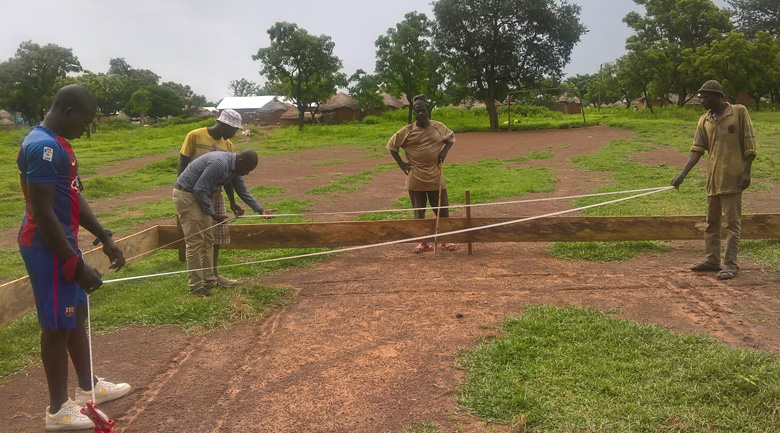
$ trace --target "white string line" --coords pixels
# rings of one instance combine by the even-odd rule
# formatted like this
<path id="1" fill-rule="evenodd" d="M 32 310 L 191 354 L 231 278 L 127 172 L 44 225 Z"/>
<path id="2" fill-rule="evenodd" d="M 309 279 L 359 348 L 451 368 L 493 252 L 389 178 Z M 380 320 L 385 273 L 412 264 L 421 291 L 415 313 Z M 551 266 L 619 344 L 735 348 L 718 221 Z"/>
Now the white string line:
<path id="1" fill-rule="evenodd" d="M 493 206 L 498 205 L 550 201 L 579 198 L 595 197 L 628 193 L 660 190 L 668 187 L 656 187 L 640 189 L 588 194 L 558 197 L 501 202 L 496 202 L 467 205 L 456 205 L 431 207 L 431 209 L 451 209 L 465 207 Z M 331 215 L 354 214 L 361 214 L 383 212 L 403 212 L 419 210 L 428 210 L 427 206 L 422 208 L 400 209 L 396 208 L 392 209 L 372 211 L 354 211 L 287 214 L 257 215 L 244 215 L 239 218 L 260 218 L 285 217 L 309 215 Z M 200 233 L 222 224 L 228 224 L 234 222 L 238 217 L 233 217 L 225 221 L 213 225 L 207 228 L 183 237 L 177 240 L 149 251 L 124 259 L 128 262 L 140 257 L 149 255 L 174 244 L 184 241 L 189 237 Z M 87 253 L 103 248 L 98 247 L 87 252 Z"/>
<path id="2" fill-rule="evenodd" d="M 653 189 L 654 190 L 631 196 L 577 208 L 509 221 L 441 233 L 438 236 L 444 236 L 463 233 L 497 227 L 574 212 L 620 202 L 646 196 L 675 188 L 671 186 L 667 186 Z M 326 251 L 263 260 L 230 265 L 219 266 L 219 269 L 288 260 L 338 253 L 410 242 L 431 238 L 431 235 L 425 235 L 416 237 L 398 240 Z M 103 284 L 141 279 L 208 270 L 212 267 L 198 269 L 166 272 L 162 273 L 129 277 L 108 280 L 104 280 Z"/>
<path id="3" fill-rule="evenodd" d="M 414 208 L 398 208 L 379 210 L 357 211 L 319 212 L 305 212 L 294 214 L 248 215 L 243 215 L 238 218 L 255 218 L 266 217 L 264 218 L 323 215 L 366 214 L 384 212 L 403 212 L 432 209 L 451 209 L 471 207 L 494 206 L 549 201 L 583 198 L 623 194 L 668 189 L 668 187 L 656 187 L 654 188 L 648 188 L 610 192 L 588 194 L 546 198 L 518 200 L 514 201 L 497 202 L 443 206 Z"/>

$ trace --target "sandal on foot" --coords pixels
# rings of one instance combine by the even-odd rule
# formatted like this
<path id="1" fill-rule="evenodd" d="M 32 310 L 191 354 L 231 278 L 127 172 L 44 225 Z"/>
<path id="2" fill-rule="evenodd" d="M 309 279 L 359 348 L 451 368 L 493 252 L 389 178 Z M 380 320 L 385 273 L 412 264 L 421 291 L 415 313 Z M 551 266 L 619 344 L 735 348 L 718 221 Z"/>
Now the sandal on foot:
<path id="1" fill-rule="evenodd" d="M 449 251 L 454 251 L 458 249 L 458 247 L 456 244 L 450 243 L 443 243 L 438 245 L 439 249 L 441 249 Z"/>
<path id="2" fill-rule="evenodd" d="M 721 266 L 718 264 L 712 263 L 705 261 L 698 263 L 691 268 L 692 271 L 699 272 L 716 272 L 721 271 Z"/>
<path id="3" fill-rule="evenodd" d="M 737 270 L 735 269 L 724 269 L 718 273 L 718 279 L 725 280 L 734 278 L 737 274 Z"/>
<path id="4" fill-rule="evenodd" d="M 426 244 L 420 243 L 414 248 L 413 252 L 416 253 L 421 253 L 433 250 L 432 246 Z"/>

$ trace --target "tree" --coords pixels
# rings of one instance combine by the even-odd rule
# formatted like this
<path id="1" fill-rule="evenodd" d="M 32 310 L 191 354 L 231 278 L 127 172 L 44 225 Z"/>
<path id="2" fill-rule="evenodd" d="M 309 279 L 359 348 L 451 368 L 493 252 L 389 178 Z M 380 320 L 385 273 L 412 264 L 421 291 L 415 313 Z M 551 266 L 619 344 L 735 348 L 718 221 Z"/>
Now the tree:
<path id="1" fill-rule="evenodd" d="M 657 95 L 663 95 L 663 90 L 655 83 L 662 83 L 667 80 L 671 70 L 669 63 L 663 50 L 658 49 L 655 45 L 650 47 L 642 47 L 635 45 L 633 50 L 618 59 L 616 78 L 628 101 L 638 97 L 644 96 L 647 106 L 653 112 L 652 103 Z"/>
<path id="2" fill-rule="evenodd" d="M 83 71 L 85 72 L 74 80 L 76 84 L 79 84 L 89 89 L 95 96 L 99 115 L 110 115 L 118 112 L 123 108 L 127 101 L 122 100 L 123 83 L 119 77 L 115 75 L 107 75 L 100 73 L 96 74 L 90 71 Z"/>
<path id="3" fill-rule="evenodd" d="M 776 35 L 780 34 L 780 3 L 776 0 L 727 0 L 734 11 L 733 17 L 738 30 L 744 33 L 749 39 L 753 39 L 759 31 L 764 31 L 772 35 Z"/>
<path id="4" fill-rule="evenodd" d="M 434 6 L 436 25 L 434 36 L 435 44 L 447 65 L 451 80 L 462 88 L 468 88 L 473 95 L 486 103 L 492 131 L 499 131 L 496 103 L 504 100 L 510 90 L 532 86 L 547 76 L 557 80 L 561 77 L 564 66 L 569 62 L 572 49 L 586 31 L 579 19 L 580 7 L 563 1 L 559 4 L 552 0 L 439 0 Z"/>
<path id="5" fill-rule="evenodd" d="M 147 111 L 148 116 L 156 118 L 160 118 L 170 116 L 181 116 L 185 105 L 185 99 L 176 91 L 170 87 L 161 85 L 148 87 L 150 105 Z"/>
<path id="6" fill-rule="evenodd" d="M 347 86 L 346 75 L 338 71 L 342 68 L 342 61 L 333 54 L 334 44 L 329 36 L 323 35 L 315 37 L 293 23 L 277 22 L 268 31 L 272 44 L 266 48 L 260 48 L 252 58 L 262 63 L 260 74 L 266 77 L 268 81 L 266 88 L 276 90 L 294 102 L 299 112 L 299 130 L 303 129 L 305 111 L 309 105 L 322 103 L 336 93 L 337 86 Z"/>
<path id="7" fill-rule="evenodd" d="M 405 20 L 397 24 L 395 28 L 389 28 L 386 35 L 380 37 L 375 41 L 377 61 L 375 66 L 376 74 L 382 82 L 383 90 L 399 98 L 404 92 L 409 99 L 418 94 L 425 93 L 429 100 L 431 109 L 435 106 L 440 95 L 443 82 L 443 76 L 440 72 L 441 62 L 437 60 L 438 56 L 432 48 L 432 24 L 424 13 L 410 12 L 405 15 Z M 408 111 L 408 122 L 411 123 L 412 115 L 412 103 Z"/>
<path id="8" fill-rule="evenodd" d="M 232 96 L 241 97 L 248 96 L 259 95 L 262 90 L 261 86 L 254 82 L 243 78 L 237 80 L 231 80 L 229 83 L 229 89 L 231 92 Z"/>
<path id="9" fill-rule="evenodd" d="M 133 93 L 144 87 L 152 87 L 158 85 L 160 77 L 152 71 L 144 69 L 137 69 L 133 68 L 126 62 L 124 58 L 114 58 L 109 60 L 109 68 L 108 75 L 118 77 L 122 84 L 119 99 L 123 101 L 123 106 L 128 103 Z"/>
<path id="10" fill-rule="evenodd" d="M 684 51 L 708 44 L 717 37 L 731 30 L 732 26 L 729 20 L 729 10 L 718 8 L 711 0 L 634 0 L 635 3 L 645 7 L 647 13 L 643 16 L 637 12 L 631 12 L 622 20 L 637 33 L 629 37 L 626 46 L 629 51 L 637 51 L 660 50 L 671 66 L 669 78 L 654 80 L 659 96 L 675 92 L 679 97 L 679 105 L 685 105 L 687 95 L 693 95 L 701 83 L 701 77 L 688 74 L 685 69 L 678 68 L 684 61 Z M 641 53 L 637 53 L 639 58 L 645 56 Z"/>
<path id="11" fill-rule="evenodd" d="M 151 107 L 150 92 L 146 88 L 142 88 L 132 94 L 126 108 L 128 112 L 135 114 L 136 113 L 140 114 L 141 123 L 143 126 L 146 113 Z"/>
<path id="12" fill-rule="evenodd" d="M 755 41 L 748 40 L 743 33 L 733 32 L 723 37 L 715 40 L 708 46 L 702 46 L 690 53 L 688 60 L 680 67 L 694 69 L 702 76 L 717 78 L 723 86 L 725 94 L 733 99 L 740 93 L 747 93 L 756 100 L 757 108 L 761 97 L 770 93 L 777 88 L 777 84 L 780 79 L 780 49 L 774 37 L 765 32 L 760 32 L 755 35 Z"/>
<path id="13" fill-rule="evenodd" d="M 67 73 L 80 71 L 81 67 L 77 57 L 73 54 L 71 49 L 52 44 L 41 46 L 31 41 L 21 43 L 14 56 L 0 65 L 0 101 L 8 110 L 21 112 L 30 122 L 42 120 L 53 99 L 57 80 L 65 77 Z"/>
<path id="14" fill-rule="evenodd" d="M 181 98 L 181 110 L 183 115 L 192 116 L 198 108 L 205 106 L 207 102 L 205 96 L 196 94 L 194 92 L 189 85 L 184 85 L 171 81 L 165 82 L 160 86 L 173 90 Z"/>
<path id="15" fill-rule="evenodd" d="M 349 88 L 349 95 L 359 102 L 361 108 L 366 109 L 379 109 L 384 108 L 384 102 L 380 90 L 381 79 L 376 75 L 368 74 L 360 68 L 349 78 L 349 83 L 356 83 Z"/>

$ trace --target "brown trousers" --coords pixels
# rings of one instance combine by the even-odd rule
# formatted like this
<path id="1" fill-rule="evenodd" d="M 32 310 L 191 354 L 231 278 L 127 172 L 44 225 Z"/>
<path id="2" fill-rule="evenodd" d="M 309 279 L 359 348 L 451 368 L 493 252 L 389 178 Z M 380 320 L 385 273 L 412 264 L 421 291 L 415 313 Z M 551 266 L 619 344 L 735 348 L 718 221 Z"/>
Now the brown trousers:
<path id="1" fill-rule="evenodd" d="M 215 224 L 214 220 L 203 212 L 199 203 L 194 194 L 180 190 L 173 189 L 173 203 L 185 236 L 187 269 L 191 270 L 188 274 L 188 287 L 193 291 L 205 286 L 213 285 L 216 281 L 212 266 L 213 266 L 214 235 L 210 227 Z"/>
<path id="2" fill-rule="evenodd" d="M 737 270 L 737 257 L 741 232 L 741 215 L 742 193 L 729 194 L 708 196 L 708 203 L 706 220 L 707 226 L 705 233 L 705 250 L 707 262 L 720 265 L 721 261 L 721 251 L 723 224 L 725 219 L 726 238 L 723 265 L 724 270 Z"/>

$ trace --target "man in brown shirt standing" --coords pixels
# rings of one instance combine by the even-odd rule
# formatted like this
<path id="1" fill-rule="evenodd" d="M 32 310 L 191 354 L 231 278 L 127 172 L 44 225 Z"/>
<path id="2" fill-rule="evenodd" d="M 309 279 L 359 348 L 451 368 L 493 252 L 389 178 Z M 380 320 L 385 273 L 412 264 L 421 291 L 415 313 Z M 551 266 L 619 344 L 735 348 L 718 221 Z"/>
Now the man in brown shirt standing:
<path id="1" fill-rule="evenodd" d="M 742 192 L 750 185 L 752 163 L 756 155 L 755 135 L 748 112 L 743 105 L 725 103 L 722 86 L 715 79 L 705 82 L 699 91 L 699 95 L 703 107 L 709 110 L 699 120 L 689 159 L 681 173 L 670 182 L 677 189 L 689 172 L 696 164 L 705 152 L 709 153 L 706 188 L 708 201 L 705 236 L 706 260 L 695 265 L 690 269 L 700 272 L 718 272 L 718 279 L 731 279 L 737 275 L 737 254 L 741 231 L 741 214 Z M 721 269 L 721 238 L 723 217 L 725 218 L 727 234 L 723 265 Z"/>
<path id="2" fill-rule="evenodd" d="M 441 166 L 454 142 L 454 133 L 440 122 L 429 119 L 429 101 L 424 95 L 418 95 L 413 98 L 413 112 L 416 122 L 408 125 L 401 129 L 390 138 L 387 148 L 399 166 L 407 175 L 406 184 L 413 209 L 419 209 L 414 211 L 416 219 L 424 219 L 426 203 L 430 202 L 435 214 L 439 217 L 445 218 L 449 216 L 449 204 L 445 182 L 441 170 Z M 414 253 L 420 253 L 434 249 L 426 242 L 422 242 L 414 249 Z M 458 248 L 453 244 L 441 244 L 440 248 L 452 251 Z M 399 153 L 400 149 L 404 150 L 408 161 L 404 161 Z M 443 208 L 438 210 L 439 203 Z M 438 194 L 441 190 L 441 200 Z"/>

